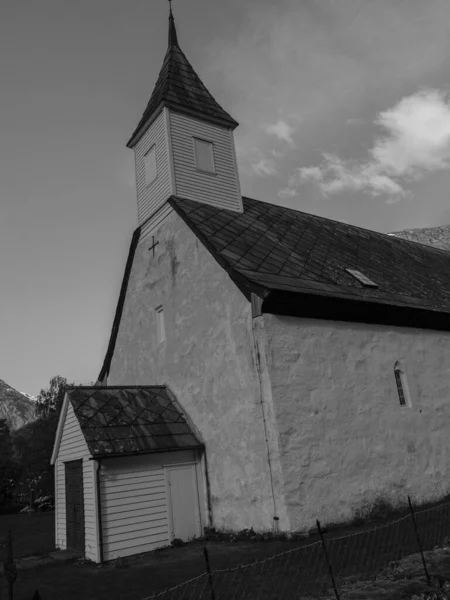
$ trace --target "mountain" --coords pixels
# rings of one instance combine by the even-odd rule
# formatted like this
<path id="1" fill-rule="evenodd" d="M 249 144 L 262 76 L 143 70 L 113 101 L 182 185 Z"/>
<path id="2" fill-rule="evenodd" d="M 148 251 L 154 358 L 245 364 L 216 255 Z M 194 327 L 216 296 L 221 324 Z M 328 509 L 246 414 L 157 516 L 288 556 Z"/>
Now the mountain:
<path id="1" fill-rule="evenodd" d="M 428 228 L 409 229 L 390 233 L 389 235 L 400 237 L 412 241 L 428 245 L 445 250 L 450 251 L 450 225 L 445 226 Z"/>
<path id="2" fill-rule="evenodd" d="M 36 403 L 24 394 L 19 392 L 0 379 L 0 418 L 5 418 L 9 426 L 12 431 L 17 429 L 36 419 Z"/>

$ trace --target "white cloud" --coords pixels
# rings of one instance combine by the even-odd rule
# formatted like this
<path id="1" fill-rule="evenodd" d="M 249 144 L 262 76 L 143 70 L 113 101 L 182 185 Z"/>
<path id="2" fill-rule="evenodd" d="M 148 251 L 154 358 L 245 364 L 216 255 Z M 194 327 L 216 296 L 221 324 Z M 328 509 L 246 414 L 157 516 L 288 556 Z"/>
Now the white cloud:
<path id="1" fill-rule="evenodd" d="M 279 159 L 279 158 L 283 158 L 285 155 L 284 153 L 277 150 L 272 149 L 271 151 L 270 149 L 270 154 L 276 158 Z"/>
<path id="2" fill-rule="evenodd" d="M 384 129 L 384 134 L 376 139 L 369 153 L 370 158 L 364 162 L 343 160 L 335 154 L 324 154 L 322 163 L 318 166 L 310 166 L 297 169 L 289 178 L 288 189 L 296 190 L 304 181 L 313 181 L 318 185 L 323 194 L 328 195 L 346 190 L 361 191 L 365 190 L 375 196 L 385 194 L 389 196 L 391 202 L 407 194 L 405 185 L 408 181 L 421 179 L 426 173 L 450 168 L 450 103 L 446 94 L 440 90 L 428 89 L 404 98 L 392 108 L 379 113 L 374 123 Z"/>
<path id="3" fill-rule="evenodd" d="M 274 161 L 273 160 L 261 158 L 256 162 L 252 163 L 251 168 L 252 172 L 258 175 L 262 176 L 266 176 L 275 175 L 277 172 Z"/>
<path id="4" fill-rule="evenodd" d="M 316 166 L 311 167 L 305 167 L 300 169 L 302 179 L 309 179 L 319 181 L 323 180 L 323 173 L 321 168 Z M 295 185 L 295 177 L 294 177 L 289 180 Z"/>
<path id="5" fill-rule="evenodd" d="M 284 141 L 290 145 L 290 146 L 294 146 L 294 144 L 292 136 L 294 132 L 294 128 L 285 121 L 280 119 L 277 123 L 265 126 L 265 130 L 267 134 L 273 135 L 280 140 Z"/>
<path id="6" fill-rule="evenodd" d="M 274 158 L 271 149 L 283 150 L 285 154 L 276 164 L 279 171 L 283 169 L 283 159 L 289 160 L 290 145 L 264 130 L 264 126 L 273 125 L 281 120 L 298 130 L 300 124 L 302 135 L 291 135 L 302 154 L 334 143 L 337 128 L 346 127 L 345 139 L 349 139 L 351 134 L 364 136 L 368 130 L 367 111 L 370 105 L 391 106 L 393 90 L 410 89 L 419 82 L 432 80 L 439 81 L 438 74 L 446 65 L 450 29 L 450 3 L 442 0 L 379 0 L 340 0 L 336 2 L 300 2 L 296 0 L 248 0 L 237 25 L 227 35 L 215 36 L 200 70 L 212 92 L 241 124 L 235 133 L 236 139 L 248 154 L 256 147 L 263 157 Z M 249 172 L 248 179 L 252 178 L 250 163 L 246 160 Z M 364 120 L 359 126 L 353 116 Z"/>
<path id="7" fill-rule="evenodd" d="M 294 189 L 287 187 L 280 189 L 278 193 L 278 197 L 282 199 L 285 198 L 291 198 L 297 195 L 297 191 Z"/>

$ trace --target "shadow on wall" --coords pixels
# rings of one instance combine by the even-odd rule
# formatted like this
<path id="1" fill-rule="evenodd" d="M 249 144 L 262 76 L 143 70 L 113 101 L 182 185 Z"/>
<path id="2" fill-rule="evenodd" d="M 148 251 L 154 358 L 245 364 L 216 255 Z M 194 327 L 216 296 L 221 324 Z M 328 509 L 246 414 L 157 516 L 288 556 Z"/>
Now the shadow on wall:
<path id="1" fill-rule="evenodd" d="M 384 523 L 404 516 L 410 513 L 406 494 L 399 502 L 395 503 L 380 494 L 374 500 L 365 502 L 354 511 L 353 516 L 349 521 L 336 523 L 330 523 L 326 525 L 326 530 L 335 529 L 342 529 L 348 527 L 357 527 L 362 525 Z M 446 502 L 450 501 L 450 494 L 436 500 L 425 503 L 414 505 L 415 510 L 420 511 L 432 508 Z"/>

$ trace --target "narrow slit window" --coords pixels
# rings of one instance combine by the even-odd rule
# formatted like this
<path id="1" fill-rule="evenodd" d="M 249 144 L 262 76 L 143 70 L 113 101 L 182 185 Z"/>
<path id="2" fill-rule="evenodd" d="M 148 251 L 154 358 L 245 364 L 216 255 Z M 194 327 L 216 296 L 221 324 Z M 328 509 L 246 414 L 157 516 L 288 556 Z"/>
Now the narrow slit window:
<path id="1" fill-rule="evenodd" d="M 411 407 L 411 400 L 408 385 L 405 374 L 399 362 L 396 362 L 394 369 L 394 372 L 400 406 L 404 406 Z"/>
<path id="2" fill-rule="evenodd" d="M 145 164 L 145 169 L 146 185 L 149 186 L 156 179 L 157 175 L 156 152 L 156 147 L 154 144 L 147 152 L 144 156 Z"/>
<path id="3" fill-rule="evenodd" d="M 215 165 L 214 156 L 213 143 L 202 139 L 194 138 L 194 144 L 196 164 L 197 169 L 207 172 L 211 173 L 215 173 Z"/>
<path id="4" fill-rule="evenodd" d="M 160 306 L 155 309 L 157 322 L 157 333 L 158 343 L 165 341 L 166 337 L 165 328 L 164 313 L 163 306 Z"/>

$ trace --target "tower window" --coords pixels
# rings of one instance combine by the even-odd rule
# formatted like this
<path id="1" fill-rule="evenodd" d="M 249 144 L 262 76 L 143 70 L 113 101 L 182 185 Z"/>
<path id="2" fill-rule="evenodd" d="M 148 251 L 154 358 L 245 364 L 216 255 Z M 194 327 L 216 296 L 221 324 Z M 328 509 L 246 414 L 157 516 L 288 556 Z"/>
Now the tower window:
<path id="1" fill-rule="evenodd" d="M 204 171 L 210 173 L 215 173 L 215 167 L 214 156 L 213 143 L 208 141 L 197 138 L 194 138 L 194 145 L 196 162 L 196 166 L 198 170 Z"/>
<path id="2" fill-rule="evenodd" d="M 164 342 L 166 338 L 165 329 L 164 313 L 163 306 L 160 306 L 155 309 L 157 322 L 157 335 L 158 343 Z"/>
<path id="3" fill-rule="evenodd" d="M 146 185 L 149 186 L 155 180 L 157 176 L 156 153 L 156 147 L 154 144 L 147 152 L 144 156 L 145 163 L 145 167 Z"/>
<path id="4" fill-rule="evenodd" d="M 394 372 L 400 405 L 403 406 L 411 407 L 411 400 L 407 381 L 406 376 L 400 364 L 397 360 L 394 367 Z"/>

